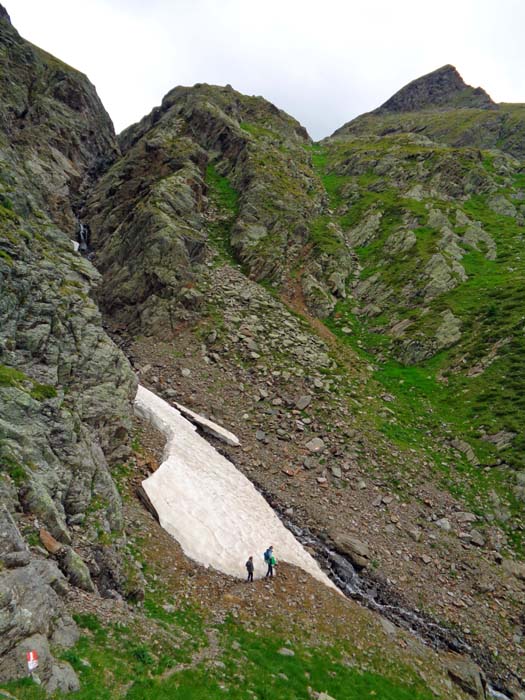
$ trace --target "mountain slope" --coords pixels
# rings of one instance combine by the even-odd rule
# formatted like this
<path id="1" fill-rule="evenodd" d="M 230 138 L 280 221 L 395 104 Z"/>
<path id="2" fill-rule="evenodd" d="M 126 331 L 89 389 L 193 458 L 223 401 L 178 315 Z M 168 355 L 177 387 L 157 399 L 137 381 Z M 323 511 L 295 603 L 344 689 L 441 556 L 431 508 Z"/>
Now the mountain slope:
<path id="1" fill-rule="evenodd" d="M 88 567 L 71 543 L 90 561 L 94 580 L 114 571 L 115 586 L 124 590 L 126 579 L 118 550 L 124 545 L 121 502 L 107 463 L 127 455 L 126 439 L 130 424 L 130 402 L 136 383 L 127 362 L 102 329 L 100 312 L 90 296 L 101 278 L 91 264 L 74 251 L 72 238 L 76 237 L 75 201 L 90 170 L 98 167 L 101 158 L 111 157 L 118 151 L 111 123 L 88 79 L 23 40 L 12 27 L 2 7 L 0 22 L 0 73 L 2 84 L 0 103 L 0 509 L 0 601 L 1 610 L 0 675 L 4 680 L 25 673 L 25 651 L 32 643 L 42 657 L 42 679 L 51 688 L 75 687 L 78 680 L 70 668 L 52 657 L 49 645 L 73 644 L 78 633 L 63 603 L 68 590 L 65 575 L 78 586 L 91 590 L 94 584 Z M 57 560 L 45 558 L 36 548 L 40 527 L 51 533 L 47 541 L 57 551 Z"/>
<path id="2" fill-rule="evenodd" d="M 115 140 L 110 122 L 86 78 L 23 41 L 0 9 L 4 67 L 2 74 L 0 323 L 1 607 L 0 673 L 3 679 L 24 676 L 24 650 L 38 647 L 47 689 L 76 690 L 72 697 L 216 697 L 272 694 L 277 697 L 381 695 L 398 699 L 487 697 L 481 664 L 494 684 L 521 697 L 523 565 L 514 559 L 522 544 L 519 430 L 521 351 L 517 310 L 519 247 L 523 223 L 520 107 L 493 106 L 484 92 L 466 87 L 449 66 L 438 76 L 441 93 L 429 90 L 436 76 L 400 93 L 387 110 L 363 116 L 317 146 L 295 120 L 264 100 L 207 84 L 172 90 L 157 108 Z M 221 447 L 300 536 L 333 552 L 336 576 L 359 569 L 371 609 L 400 609 L 440 651 L 432 651 L 412 635 L 283 565 L 276 583 L 250 587 L 189 562 L 137 502 L 134 489 L 157 465 L 163 443 L 158 433 L 136 421 L 129 455 L 130 411 L 136 380 L 126 360 L 103 332 L 94 293 L 104 309 L 104 321 L 146 385 L 167 400 L 181 401 L 223 422 L 241 437 L 242 450 Z M 491 423 L 477 404 L 477 442 L 471 435 L 467 401 L 500 403 L 500 372 L 511 375 L 514 396 L 507 411 Z M 79 225 L 89 226 L 93 257 L 103 277 L 71 245 Z M 45 692 L 25 679 L 8 686 L 18 697 L 41 698 Z M 513 282 L 509 297 L 491 299 Z M 485 140 L 503 150 L 479 151 Z M 474 658 L 444 653 L 447 645 Z"/>
<path id="3" fill-rule="evenodd" d="M 302 287 L 308 305 L 322 315 L 328 313 L 335 303 L 334 295 L 344 294 L 344 282 L 350 265 L 336 231 L 326 235 L 327 220 L 322 185 L 312 170 L 309 153 L 310 139 L 296 121 L 261 98 L 243 96 L 229 88 L 200 85 L 190 88 L 177 88 L 166 95 L 161 106 L 120 136 L 124 156 L 108 171 L 92 192 L 84 214 L 90 221 L 99 268 L 105 277 L 102 301 L 108 311 L 129 321 L 139 316 L 142 324 L 149 328 L 161 318 L 173 326 L 199 303 L 199 267 L 210 252 L 239 264 L 253 278 L 286 289 L 301 266 Z"/>
<path id="4" fill-rule="evenodd" d="M 378 375 L 388 391 L 400 395 L 405 411 L 413 412 L 412 427 L 428 429 L 436 438 L 448 430 L 470 462 L 471 493 L 507 527 L 511 541 L 522 542 L 522 476 L 524 453 L 521 428 L 523 361 L 520 302 L 523 277 L 521 250 L 524 227 L 524 170 L 522 162 L 498 150 L 482 151 L 455 145 L 457 128 L 464 128 L 471 110 L 447 108 L 448 131 L 441 135 L 439 144 L 428 139 L 425 128 L 414 134 L 413 124 L 427 118 L 427 111 L 399 123 L 403 133 L 391 133 L 391 116 L 380 111 L 349 124 L 320 146 L 316 162 L 330 192 L 335 213 L 350 245 L 359 257 L 361 270 L 354 283 L 353 299 L 338 306 L 332 323 L 350 325 L 355 333 L 353 343 L 371 352 L 385 363 Z M 459 436 L 475 448 L 476 456 L 457 440 Z M 477 466 L 479 461 L 490 470 L 485 473 Z M 437 119 L 446 119 L 440 111 Z"/>

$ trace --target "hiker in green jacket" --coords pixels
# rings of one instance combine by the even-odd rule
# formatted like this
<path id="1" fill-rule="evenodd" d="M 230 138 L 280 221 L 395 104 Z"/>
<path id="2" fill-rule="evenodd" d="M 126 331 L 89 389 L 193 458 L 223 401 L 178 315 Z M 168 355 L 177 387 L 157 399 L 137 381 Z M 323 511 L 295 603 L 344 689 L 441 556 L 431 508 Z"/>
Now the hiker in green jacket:
<path id="1" fill-rule="evenodd" d="M 266 562 L 268 567 L 265 578 L 273 577 L 273 570 L 276 565 L 276 560 L 273 551 L 273 546 L 271 546 L 265 551 L 264 558 Z"/>

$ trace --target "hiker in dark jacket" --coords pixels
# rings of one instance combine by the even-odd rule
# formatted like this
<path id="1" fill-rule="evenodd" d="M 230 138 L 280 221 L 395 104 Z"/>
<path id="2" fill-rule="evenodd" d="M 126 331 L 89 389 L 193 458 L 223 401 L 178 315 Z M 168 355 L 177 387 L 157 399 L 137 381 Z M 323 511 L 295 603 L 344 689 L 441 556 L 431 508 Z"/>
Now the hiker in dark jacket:
<path id="1" fill-rule="evenodd" d="M 248 573 L 247 577 L 246 582 L 253 582 L 253 575 L 254 571 L 253 556 L 250 556 L 245 565 Z"/>

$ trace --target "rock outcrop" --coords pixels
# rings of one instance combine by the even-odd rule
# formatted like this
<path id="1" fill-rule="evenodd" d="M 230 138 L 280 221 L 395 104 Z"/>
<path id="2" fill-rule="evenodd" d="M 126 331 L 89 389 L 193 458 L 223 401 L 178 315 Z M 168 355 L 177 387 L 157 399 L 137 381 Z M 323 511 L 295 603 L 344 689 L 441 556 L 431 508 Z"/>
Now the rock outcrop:
<path id="1" fill-rule="evenodd" d="M 0 171 L 0 491 L 3 507 L 0 541 L 10 550 L 0 553 L 5 568 L 0 569 L 0 587 L 3 610 L 0 678 L 14 678 L 26 671 L 20 655 L 28 639 L 42 651 L 41 677 L 50 689 L 75 685 L 70 672 L 58 668 L 49 651 L 49 642 L 60 625 L 62 599 L 68 584 L 55 564 L 42 558 L 42 554 L 24 544 L 25 536 L 44 525 L 64 547 L 64 570 L 82 572 L 87 587 L 86 565 L 69 546 L 76 537 L 70 525 L 83 523 L 87 537 L 95 546 L 103 533 L 106 548 L 118 550 L 123 528 L 120 497 L 111 476 L 109 463 L 124 457 L 135 379 L 126 359 L 103 331 L 101 317 L 91 295 L 101 278 L 90 262 L 73 250 L 78 224 L 74 212 L 85 182 L 118 151 L 110 120 L 86 77 L 23 40 L 9 22 L 5 10 L 0 17 Z M 70 575 L 73 586 L 81 579 Z"/>
<path id="2" fill-rule="evenodd" d="M 489 109 L 497 107 L 488 94 L 481 87 L 473 88 L 465 83 L 455 67 L 451 65 L 446 65 L 411 82 L 397 92 L 373 113 L 379 114 L 393 112 L 406 112 L 430 109 L 456 108 L 476 108 Z"/>
<path id="3" fill-rule="evenodd" d="M 333 308 L 336 296 L 344 293 L 344 281 L 351 263 L 345 253 L 340 234 L 327 232 L 328 247 L 324 246 L 326 205 L 322 185 L 310 166 L 310 138 L 299 123 L 262 98 L 244 96 L 229 87 L 198 85 L 192 88 L 177 87 L 166 95 L 161 105 L 139 123 L 126 130 L 119 138 L 124 156 L 105 174 L 90 196 L 85 213 L 90 222 L 97 263 L 105 281 L 101 296 L 103 307 L 117 319 L 151 331 L 158 324 L 174 327 L 200 304 L 199 268 L 212 257 L 221 257 L 241 265 L 252 278 L 273 283 L 278 288 L 286 288 L 294 269 L 301 267 L 302 291 L 310 308 L 323 315 Z M 340 274 L 341 284 L 333 285 L 333 274 Z"/>

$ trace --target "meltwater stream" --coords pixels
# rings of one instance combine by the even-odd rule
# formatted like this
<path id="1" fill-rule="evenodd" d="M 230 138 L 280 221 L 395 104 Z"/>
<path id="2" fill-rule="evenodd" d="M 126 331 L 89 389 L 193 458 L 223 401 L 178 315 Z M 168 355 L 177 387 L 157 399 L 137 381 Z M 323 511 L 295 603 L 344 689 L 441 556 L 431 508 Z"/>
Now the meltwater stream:
<path id="1" fill-rule="evenodd" d="M 181 545 L 186 554 L 197 562 L 234 576 L 242 575 L 247 554 L 260 554 L 270 542 L 274 544 L 281 560 L 294 564 L 330 587 L 336 587 L 344 594 L 412 633 L 433 647 L 468 654 L 485 670 L 499 690 L 488 686 L 489 697 L 510 700 L 503 692 L 505 676 L 488 655 L 470 645 L 453 631 L 440 625 L 419 611 L 409 609 L 395 592 L 387 586 L 357 573 L 351 563 L 308 529 L 301 528 L 287 518 L 270 495 L 247 479 L 235 466 L 231 458 L 215 448 L 197 432 L 195 425 L 182 415 L 183 411 L 203 428 L 220 433 L 223 440 L 226 430 L 181 407 L 175 408 L 149 390 L 139 386 L 135 402 L 135 414 L 155 425 L 165 436 L 166 442 L 162 464 L 142 485 L 163 526 Z M 227 433 L 229 444 L 237 444 L 235 436 Z M 304 547 L 316 553 L 313 559 Z"/>
<path id="2" fill-rule="evenodd" d="M 416 609 L 408 609 L 397 599 L 396 593 L 379 583 L 365 578 L 358 573 L 348 559 L 334 550 L 306 528 L 300 528 L 288 519 L 283 513 L 276 509 L 283 523 L 303 545 L 316 552 L 316 557 L 323 569 L 342 592 L 362 605 L 378 613 L 398 626 L 409 631 L 433 648 L 451 651 L 471 656 L 488 674 L 494 676 L 489 667 L 491 660 L 482 652 L 469 644 L 452 630 L 441 625 Z M 487 683 L 487 697 L 499 700 L 511 700 L 509 696 L 502 692 L 503 685 L 501 680 L 493 677 L 493 682 L 501 689 L 499 690 Z"/>

